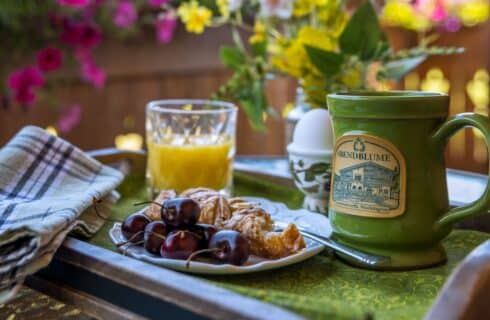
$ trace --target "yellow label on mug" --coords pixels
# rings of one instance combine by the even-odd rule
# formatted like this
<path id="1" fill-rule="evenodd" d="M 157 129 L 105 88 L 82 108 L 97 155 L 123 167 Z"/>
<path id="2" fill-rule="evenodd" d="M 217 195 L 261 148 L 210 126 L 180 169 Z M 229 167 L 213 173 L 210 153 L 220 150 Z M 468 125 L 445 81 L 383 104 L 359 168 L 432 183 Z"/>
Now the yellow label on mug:
<path id="1" fill-rule="evenodd" d="M 374 218 L 389 218 L 398 216 L 404 213 L 406 198 L 406 168 L 405 159 L 395 145 L 388 141 L 370 135 L 349 135 L 341 137 L 336 143 L 333 166 L 330 206 L 336 210 L 343 213 Z"/>

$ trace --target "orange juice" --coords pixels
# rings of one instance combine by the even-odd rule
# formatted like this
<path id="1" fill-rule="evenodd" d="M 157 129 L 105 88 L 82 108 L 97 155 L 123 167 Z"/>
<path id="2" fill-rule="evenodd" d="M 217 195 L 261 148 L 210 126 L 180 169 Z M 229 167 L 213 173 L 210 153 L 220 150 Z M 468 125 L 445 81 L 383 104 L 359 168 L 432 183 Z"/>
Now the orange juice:
<path id="1" fill-rule="evenodd" d="M 158 143 L 148 142 L 148 169 L 149 177 L 152 188 L 160 190 L 167 189 L 173 189 L 179 192 L 189 188 L 198 187 L 206 187 L 218 190 L 226 188 L 231 180 L 232 168 L 232 162 L 234 154 L 233 145 L 231 141 L 227 140 L 212 144 L 186 143 Z"/>

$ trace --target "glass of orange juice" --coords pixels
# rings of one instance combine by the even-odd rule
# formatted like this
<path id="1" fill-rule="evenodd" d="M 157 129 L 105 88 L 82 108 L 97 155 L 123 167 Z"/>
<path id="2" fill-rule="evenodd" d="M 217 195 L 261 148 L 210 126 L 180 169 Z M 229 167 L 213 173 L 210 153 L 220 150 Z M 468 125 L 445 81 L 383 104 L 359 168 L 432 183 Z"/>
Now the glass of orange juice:
<path id="1" fill-rule="evenodd" d="M 235 139 L 237 107 L 231 103 L 219 101 L 197 100 L 160 100 L 148 103 L 146 109 L 146 140 L 148 151 L 147 174 L 147 180 L 152 196 L 162 190 L 171 189 L 180 192 L 188 188 L 203 187 L 215 189 L 227 194 L 231 194 L 232 182 L 233 159 L 235 154 Z"/>

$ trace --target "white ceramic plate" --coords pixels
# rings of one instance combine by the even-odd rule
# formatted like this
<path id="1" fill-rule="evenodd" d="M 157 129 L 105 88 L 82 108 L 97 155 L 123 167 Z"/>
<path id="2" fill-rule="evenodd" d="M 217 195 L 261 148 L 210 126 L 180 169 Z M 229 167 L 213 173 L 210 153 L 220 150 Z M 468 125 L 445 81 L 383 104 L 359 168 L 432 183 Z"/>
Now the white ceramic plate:
<path id="1" fill-rule="evenodd" d="M 185 272 L 200 274 L 239 274 L 255 272 L 279 268 L 303 261 L 317 254 L 323 250 L 323 246 L 306 238 L 306 247 L 302 250 L 290 256 L 275 260 L 270 260 L 261 258 L 254 256 L 250 256 L 246 264 L 242 266 L 236 266 L 228 264 L 219 264 L 215 262 L 200 260 L 192 261 L 187 269 L 186 265 L 186 261 L 182 260 L 169 259 L 150 254 L 143 247 L 137 246 L 121 246 L 119 249 L 127 255 L 140 260 L 172 269 Z M 284 204 L 270 201 L 264 198 L 248 197 L 244 197 L 249 201 L 258 202 L 266 211 L 270 213 L 275 222 L 293 222 L 297 225 L 324 236 L 329 236 L 331 232 L 331 227 L 328 219 L 324 216 L 305 210 L 289 210 Z M 116 222 L 109 232 L 110 239 L 116 244 L 126 240 L 121 232 L 121 224 Z"/>

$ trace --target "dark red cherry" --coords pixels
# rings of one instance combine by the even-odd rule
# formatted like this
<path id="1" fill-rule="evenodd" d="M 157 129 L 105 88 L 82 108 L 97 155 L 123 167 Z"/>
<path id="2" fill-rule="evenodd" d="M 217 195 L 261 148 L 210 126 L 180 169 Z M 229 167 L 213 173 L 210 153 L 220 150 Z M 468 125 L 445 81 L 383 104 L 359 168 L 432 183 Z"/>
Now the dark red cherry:
<path id="1" fill-rule="evenodd" d="M 185 260 L 195 251 L 199 249 L 199 237 L 194 233 L 188 231 L 182 230 L 177 231 L 173 231 L 168 234 L 160 249 L 160 253 L 162 257 L 166 258 L 175 259 L 181 259 Z"/>
<path id="2" fill-rule="evenodd" d="M 130 215 L 122 222 L 121 229 L 123 236 L 129 241 L 135 243 L 143 240 L 144 236 L 144 229 L 151 221 L 147 216 L 141 213 L 135 213 Z"/>
<path id="3" fill-rule="evenodd" d="M 249 243 L 247 239 L 237 231 L 229 230 L 222 230 L 215 233 L 211 238 L 209 242 L 209 250 L 215 250 L 211 252 L 215 258 L 222 262 L 223 262 L 235 265 L 242 265 L 248 260 L 249 254 Z"/>
<path id="4" fill-rule="evenodd" d="M 199 236 L 200 238 L 200 246 L 199 244 L 200 249 L 203 249 L 208 248 L 210 239 L 218 230 L 214 225 L 206 224 L 197 224 L 191 227 L 190 226 L 189 231 L 193 232 Z"/>
<path id="5" fill-rule="evenodd" d="M 144 248 L 150 253 L 158 255 L 163 242 L 164 242 L 168 231 L 164 222 L 162 221 L 154 221 L 148 224 L 147 224 L 144 230 Z"/>
<path id="6" fill-rule="evenodd" d="M 170 199 L 164 202 L 161 212 L 162 220 L 169 226 L 182 228 L 183 227 L 194 225 L 198 222 L 200 215 L 200 209 L 199 204 L 195 201 L 189 198 L 173 198 L 175 199 Z"/>

